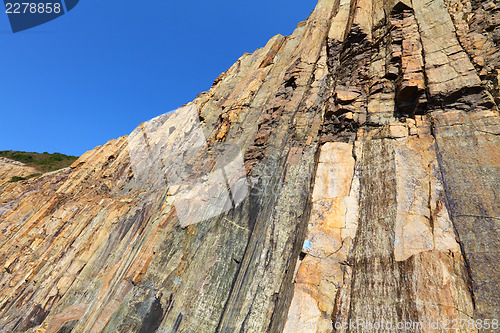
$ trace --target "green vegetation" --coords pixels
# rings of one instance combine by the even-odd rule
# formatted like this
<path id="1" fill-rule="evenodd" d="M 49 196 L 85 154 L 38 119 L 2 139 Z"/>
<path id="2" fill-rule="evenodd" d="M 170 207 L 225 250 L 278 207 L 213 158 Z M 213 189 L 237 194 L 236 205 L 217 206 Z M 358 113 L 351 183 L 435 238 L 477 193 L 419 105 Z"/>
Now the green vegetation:
<path id="1" fill-rule="evenodd" d="M 74 156 L 70 156 L 58 153 L 50 154 L 46 152 L 42 153 L 28 152 L 14 151 L 8 150 L 6 151 L 0 151 L 0 157 L 4 157 L 24 163 L 37 169 L 42 173 L 58 170 L 70 166 L 78 157 Z M 13 177 L 10 181 L 14 182 L 16 181 L 25 180 L 16 178 L 24 178 L 22 177 Z M 36 175 L 31 175 L 24 179 L 31 178 L 39 174 L 34 174 Z"/>
<path id="2" fill-rule="evenodd" d="M 26 177 L 23 177 L 15 176 L 10 179 L 9 182 L 16 182 L 24 180 L 28 180 L 28 179 L 36 177 L 42 174 L 32 174 Z"/>

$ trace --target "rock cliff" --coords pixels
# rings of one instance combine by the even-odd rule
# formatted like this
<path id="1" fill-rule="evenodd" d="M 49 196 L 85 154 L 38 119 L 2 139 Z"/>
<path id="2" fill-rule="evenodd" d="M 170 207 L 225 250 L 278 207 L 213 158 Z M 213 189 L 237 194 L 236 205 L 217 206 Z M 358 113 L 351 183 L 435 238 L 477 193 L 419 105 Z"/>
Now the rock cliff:
<path id="1" fill-rule="evenodd" d="M 312 14 L 289 37 L 275 36 L 264 47 L 242 57 L 215 81 L 211 89 L 175 112 L 141 124 L 131 135 L 115 139 L 84 154 L 69 168 L 17 183 L 0 184 L 0 332 L 365 332 L 390 330 L 368 325 L 414 323 L 405 330 L 413 332 L 444 331 L 458 322 L 458 332 L 479 331 L 488 322 L 492 331 L 500 318 L 499 248 L 500 190 L 500 119 L 498 114 L 500 67 L 500 4 L 495 1 L 457 0 L 320 0 Z M 336 325 L 351 322 L 361 325 Z"/>

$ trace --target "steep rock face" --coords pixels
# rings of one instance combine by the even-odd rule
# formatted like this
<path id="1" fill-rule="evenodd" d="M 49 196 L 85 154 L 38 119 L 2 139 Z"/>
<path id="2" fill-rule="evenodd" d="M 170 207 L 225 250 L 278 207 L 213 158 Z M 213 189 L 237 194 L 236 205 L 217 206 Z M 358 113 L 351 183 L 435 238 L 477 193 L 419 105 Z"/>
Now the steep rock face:
<path id="1" fill-rule="evenodd" d="M 183 108 L 140 125 L 130 136 L 119 138 L 86 153 L 69 168 L 21 183 L 0 185 L 0 331 L 11 332 L 285 332 L 378 331 L 366 326 L 339 327 L 336 323 L 363 321 L 370 323 L 422 323 L 410 331 L 431 331 L 429 322 L 498 319 L 500 306 L 498 272 L 500 142 L 499 93 L 498 3 L 443 0 L 418 1 L 320 0 L 313 14 L 288 37 L 274 36 L 263 49 L 242 56 L 231 68 L 216 79 L 212 88 Z M 474 325 L 460 328 L 465 332 L 476 331 Z"/>

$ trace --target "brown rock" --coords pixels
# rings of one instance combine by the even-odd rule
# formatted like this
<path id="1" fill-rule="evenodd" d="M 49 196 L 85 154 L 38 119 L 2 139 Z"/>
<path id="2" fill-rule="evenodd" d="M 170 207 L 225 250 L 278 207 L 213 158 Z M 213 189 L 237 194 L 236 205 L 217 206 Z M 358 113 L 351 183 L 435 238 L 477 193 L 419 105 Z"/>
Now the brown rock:
<path id="1" fill-rule="evenodd" d="M 275 36 L 264 47 L 242 57 L 216 80 L 212 88 L 178 111 L 140 124 L 131 135 L 115 139 L 84 154 L 70 167 L 25 182 L 5 183 L 11 176 L 33 172 L 24 166 L 0 159 L 0 221 L 0 330 L 7 332 L 332 332 L 334 324 L 362 319 L 365 323 L 421 323 L 498 318 L 500 306 L 498 263 L 500 145 L 499 90 L 498 10 L 492 2 L 479 3 L 459 0 L 403 1 L 377 1 L 321 0 L 309 18 L 297 26 L 291 37 Z M 337 327 L 338 332 L 377 332 L 370 327 Z M 418 327 L 410 331 L 429 331 Z"/>

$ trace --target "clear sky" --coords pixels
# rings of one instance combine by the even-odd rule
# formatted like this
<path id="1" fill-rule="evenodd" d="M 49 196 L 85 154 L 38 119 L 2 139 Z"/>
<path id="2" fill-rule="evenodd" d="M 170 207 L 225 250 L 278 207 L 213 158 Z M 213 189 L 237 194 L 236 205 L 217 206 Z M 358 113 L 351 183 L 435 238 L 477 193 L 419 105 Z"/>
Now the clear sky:
<path id="1" fill-rule="evenodd" d="M 0 37 L 2 48 L 0 79 L 0 150 L 44 151 L 78 155 L 110 140 L 130 133 L 141 122 L 170 111 L 194 99 L 197 94 L 210 88 L 214 79 L 233 64 L 243 54 L 263 46 L 275 34 L 289 35 L 300 21 L 305 20 L 314 8 L 317 0 L 267 0 L 233 1 L 225 0 L 199 1 L 150 0 L 146 1 L 100 0 L 80 0 L 79 4 L 70 12 L 55 20 L 29 30 L 12 34 L 4 9 L 0 14 Z"/>

